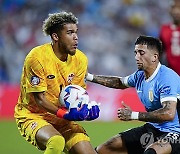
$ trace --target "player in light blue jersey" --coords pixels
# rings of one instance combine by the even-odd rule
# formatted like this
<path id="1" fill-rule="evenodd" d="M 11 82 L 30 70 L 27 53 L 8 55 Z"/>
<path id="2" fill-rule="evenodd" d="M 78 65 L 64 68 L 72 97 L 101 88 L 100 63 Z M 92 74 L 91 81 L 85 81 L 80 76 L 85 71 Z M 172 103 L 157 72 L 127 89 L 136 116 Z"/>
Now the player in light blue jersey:
<path id="1" fill-rule="evenodd" d="M 130 87 L 135 87 L 137 91 L 139 97 L 141 101 L 144 105 L 147 112 L 136 112 L 131 110 L 130 107 L 123 103 L 124 108 L 118 108 L 118 116 L 120 120 L 128 121 L 131 120 L 137 120 L 146 122 L 143 126 L 131 129 L 127 131 L 120 133 L 113 137 L 103 144 L 96 148 L 98 154 L 118 154 L 116 153 L 140 154 L 144 153 L 145 154 L 180 154 L 180 106 L 179 102 L 178 97 L 180 93 L 180 78 L 174 71 L 167 67 L 161 64 L 159 60 L 162 50 L 162 44 L 159 39 L 147 36 L 139 36 L 135 43 L 135 51 L 134 49 L 136 63 L 138 68 L 138 70 L 132 74 L 126 77 L 106 76 L 87 74 L 86 79 L 89 81 L 103 85 L 108 87 L 120 89 L 124 89 Z"/>

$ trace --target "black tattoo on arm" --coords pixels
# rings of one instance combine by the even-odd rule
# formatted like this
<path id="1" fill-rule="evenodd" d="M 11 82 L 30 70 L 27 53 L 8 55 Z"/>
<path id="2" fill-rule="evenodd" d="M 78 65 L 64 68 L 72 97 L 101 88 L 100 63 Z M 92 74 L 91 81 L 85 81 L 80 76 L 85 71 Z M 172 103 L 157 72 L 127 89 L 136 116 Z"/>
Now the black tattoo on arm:
<path id="1" fill-rule="evenodd" d="M 164 122 L 173 120 L 175 115 L 176 108 L 177 102 L 171 101 L 167 101 L 162 103 L 163 107 L 157 110 L 150 112 L 140 112 L 139 115 L 139 119 L 140 121 L 151 122 Z"/>
<path id="2" fill-rule="evenodd" d="M 97 83 L 110 88 L 123 89 L 128 88 L 124 85 L 123 85 L 119 77 L 108 76 L 94 75 L 92 82 Z"/>

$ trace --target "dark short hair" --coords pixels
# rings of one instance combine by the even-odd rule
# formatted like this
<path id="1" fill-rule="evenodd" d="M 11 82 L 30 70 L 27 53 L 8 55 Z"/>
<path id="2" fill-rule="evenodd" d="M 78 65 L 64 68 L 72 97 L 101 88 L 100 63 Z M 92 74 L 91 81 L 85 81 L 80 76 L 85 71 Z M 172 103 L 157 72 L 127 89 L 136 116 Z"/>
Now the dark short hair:
<path id="1" fill-rule="evenodd" d="M 66 24 L 72 23 L 74 24 L 78 24 L 78 20 L 73 13 L 69 12 L 63 12 L 65 11 L 57 13 L 49 14 L 47 19 L 44 20 L 43 24 L 42 29 L 45 34 L 46 35 L 50 35 L 55 32 L 56 32 L 57 34 L 58 30 L 63 29 L 63 26 Z"/>
<path id="2" fill-rule="evenodd" d="M 162 53 L 162 43 L 159 39 L 154 37 L 141 35 L 141 36 L 138 37 L 135 42 L 135 45 L 142 44 L 143 45 L 147 45 L 147 48 L 151 49 L 155 49 L 158 53 L 160 57 Z"/>

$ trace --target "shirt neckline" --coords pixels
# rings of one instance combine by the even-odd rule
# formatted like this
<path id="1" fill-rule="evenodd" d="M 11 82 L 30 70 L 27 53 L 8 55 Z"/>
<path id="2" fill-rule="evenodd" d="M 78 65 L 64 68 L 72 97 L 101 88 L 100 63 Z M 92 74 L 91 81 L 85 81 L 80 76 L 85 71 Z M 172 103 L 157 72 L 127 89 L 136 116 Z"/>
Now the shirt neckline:
<path id="1" fill-rule="evenodd" d="M 157 74 L 161 66 L 160 62 L 159 62 L 157 67 L 151 76 L 147 79 L 145 80 L 148 82 L 152 80 L 153 80 L 153 79 Z"/>

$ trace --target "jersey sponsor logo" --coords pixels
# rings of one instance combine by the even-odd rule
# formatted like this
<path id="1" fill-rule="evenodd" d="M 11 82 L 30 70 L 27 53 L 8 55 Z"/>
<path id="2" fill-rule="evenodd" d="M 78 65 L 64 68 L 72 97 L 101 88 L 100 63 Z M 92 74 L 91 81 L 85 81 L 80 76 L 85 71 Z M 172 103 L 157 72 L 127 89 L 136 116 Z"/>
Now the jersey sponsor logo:
<path id="1" fill-rule="evenodd" d="M 149 99 L 152 103 L 154 99 L 153 93 L 153 90 L 149 90 Z"/>
<path id="2" fill-rule="evenodd" d="M 170 86 L 165 86 L 167 87 L 163 87 L 162 91 L 160 92 L 164 94 L 169 94 L 171 90 Z"/>
<path id="3" fill-rule="evenodd" d="M 71 83 L 75 75 L 73 74 L 75 73 L 72 73 L 68 75 L 68 77 L 67 82 L 70 83 Z"/>
<path id="4" fill-rule="evenodd" d="M 47 78 L 50 79 L 54 79 L 56 77 L 53 75 L 48 75 Z"/>
<path id="5" fill-rule="evenodd" d="M 31 79 L 31 84 L 34 85 L 38 85 L 40 82 L 40 78 L 36 76 L 32 76 Z"/>

